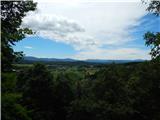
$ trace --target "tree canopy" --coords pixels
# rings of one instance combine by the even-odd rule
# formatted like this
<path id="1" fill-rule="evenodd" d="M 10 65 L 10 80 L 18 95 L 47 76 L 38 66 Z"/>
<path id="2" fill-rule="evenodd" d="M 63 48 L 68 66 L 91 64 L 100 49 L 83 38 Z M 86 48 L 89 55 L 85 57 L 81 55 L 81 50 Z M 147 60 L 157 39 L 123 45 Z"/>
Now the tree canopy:
<path id="1" fill-rule="evenodd" d="M 22 53 L 20 52 L 14 52 L 12 45 L 15 45 L 15 42 L 17 42 L 21 40 L 25 37 L 26 34 L 31 34 L 33 33 L 30 29 L 26 28 L 22 28 L 20 27 L 22 22 L 22 18 L 27 15 L 25 14 L 30 11 L 34 11 L 36 8 L 36 3 L 35 3 L 32 1 L 23 0 L 21 1 L 1 1 L 1 49 L 2 67 L 2 71 L 11 71 L 12 69 L 12 63 L 18 58 L 22 56 Z"/>

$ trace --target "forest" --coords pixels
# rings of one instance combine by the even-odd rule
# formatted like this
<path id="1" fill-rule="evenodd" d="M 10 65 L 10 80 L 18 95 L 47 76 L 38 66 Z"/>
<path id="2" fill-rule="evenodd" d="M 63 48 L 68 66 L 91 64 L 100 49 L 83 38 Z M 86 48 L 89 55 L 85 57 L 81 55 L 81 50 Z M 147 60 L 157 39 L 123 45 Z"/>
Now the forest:
<path id="1" fill-rule="evenodd" d="M 26 37 L 27 34 L 34 34 L 34 32 L 28 28 L 20 28 L 22 21 L 22 19 L 28 11 L 35 11 L 37 3 L 31 1 L 27 1 L 1 1 L 1 62 L 2 60 L 1 69 L 1 119 L 4 120 L 160 120 L 160 32 L 154 33 L 151 31 L 145 33 L 144 38 L 147 46 L 151 47 L 150 53 L 152 60 L 135 63 L 111 64 L 73 64 L 59 63 L 55 66 L 42 63 L 24 64 L 18 64 L 18 62 L 23 56 L 23 52 L 15 52 L 12 47 L 21 40 Z M 152 1 L 146 10 L 159 17 L 160 11 L 160 1 Z"/>

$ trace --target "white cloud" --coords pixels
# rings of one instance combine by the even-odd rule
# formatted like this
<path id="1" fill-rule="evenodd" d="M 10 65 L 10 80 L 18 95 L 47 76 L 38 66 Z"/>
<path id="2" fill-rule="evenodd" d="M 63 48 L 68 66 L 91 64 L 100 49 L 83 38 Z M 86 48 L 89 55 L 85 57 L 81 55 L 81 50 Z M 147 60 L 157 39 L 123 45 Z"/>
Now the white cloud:
<path id="1" fill-rule="evenodd" d="M 53 40 L 58 42 L 62 42 L 67 44 L 71 44 L 76 50 L 78 50 L 90 47 L 97 46 L 98 46 L 98 41 L 94 38 L 90 36 L 89 36 L 85 33 L 85 29 L 73 20 L 68 19 L 61 16 L 51 15 L 30 13 L 25 19 L 23 19 L 22 27 L 28 27 L 32 29 L 32 30 L 37 32 L 35 33 L 39 36 Z"/>
<path id="2" fill-rule="evenodd" d="M 39 34 L 43 36 L 44 33 L 44 35 L 46 34 L 50 34 L 53 38 L 51 39 L 55 39 L 57 35 L 59 37 L 64 37 L 68 35 L 68 34 L 72 34 L 76 32 L 84 32 L 84 29 L 75 22 L 71 20 L 68 20 L 62 17 L 58 17 L 55 15 L 36 14 L 32 13 L 33 14 L 30 14 L 26 17 L 23 20 L 22 26 L 24 27 L 28 27 L 33 29 L 32 30 L 37 32 Z"/>
<path id="3" fill-rule="evenodd" d="M 139 20 L 145 13 L 145 7 L 139 2 L 105 2 L 99 2 L 96 0 L 93 2 L 79 3 L 81 2 L 77 0 L 77 4 L 71 7 L 70 5 L 58 3 L 44 2 L 38 2 L 38 12 L 34 13 L 30 13 L 28 16 L 23 19 L 23 27 L 29 27 L 35 31 L 37 31 L 37 35 L 45 38 L 49 38 L 51 40 L 68 44 L 72 45 L 75 49 L 79 51 L 79 54 L 75 55 L 75 57 L 80 58 L 86 58 L 86 56 L 90 56 L 86 53 L 91 53 L 91 58 L 95 58 L 93 53 L 97 53 L 97 57 L 98 56 L 103 58 L 103 52 L 111 53 L 116 56 L 120 58 L 126 54 L 127 58 L 135 58 L 139 56 L 138 51 L 144 53 L 144 50 L 134 49 L 133 50 L 126 48 L 121 48 L 117 50 L 103 50 L 99 48 L 106 45 L 115 47 L 119 47 L 126 44 L 131 41 L 134 41 L 134 37 L 131 34 L 132 30 L 131 28 L 140 24 Z M 127 53 L 127 49 L 130 52 L 137 52 L 135 55 Z M 121 50 L 126 50 L 126 52 L 121 52 Z M 116 52 L 119 53 L 120 54 L 116 54 Z"/>
<path id="4" fill-rule="evenodd" d="M 24 48 L 29 49 L 33 49 L 33 47 L 31 46 L 24 46 Z"/>

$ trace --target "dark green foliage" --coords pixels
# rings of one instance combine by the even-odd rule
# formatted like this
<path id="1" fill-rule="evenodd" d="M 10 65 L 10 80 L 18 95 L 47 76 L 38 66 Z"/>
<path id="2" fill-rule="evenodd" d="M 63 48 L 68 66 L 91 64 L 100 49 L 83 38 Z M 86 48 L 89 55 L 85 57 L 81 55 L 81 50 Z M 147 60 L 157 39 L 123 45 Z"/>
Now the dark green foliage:
<path id="1" fill-rule="evenodd" d="M 2 85 L 1 86 L 2 93 L 9 92 L 15 92 L 16 83 L 17 83 L 16 75 L 13 73 L 2 73 L 1 76 L 2 81 L 1 82 Z"/>
<path id="2" fill-rule="evenodd" d="M 134 73 L 133 73 L 131 81 L 132 81 L 134 81 L 134 83 L 132 82 L 132 86 L 131 84 L 130 87 L 134 97 L 135 97 L 134 108 L 135 109 L 138 111 L 135 116 L 137 115 L 141 120 L 151 120 L 149 119 L 157 120 L 160 118 L 159 113 L 160 115 L 160 102 L 159 104 L 160 98 L 160 79 L 159 75 L 160 71 L 160 63 L 157 61 L 153 61 L 153 62 L 145 64 L 141 65 L 143 66 L 138 66 L 138 70 Z"/>
<path id="3" fill-rule="evenodd" d="M 160 32 L 154 33 L 148 32 L 144 35 L 144 39 L 146 40 L 146 45 L 151 47 L 151 52 L 150 53 L 153 59 L 157 59 L 160 60 Z"/>
<path id="4" fill-rule="evenodd" d="M 14 73 L 2 73 L 2 87 L 1 85 L 2 91 L 1 97 L 2 109 L 2 120 L 31 120 L 31 119 L 28 114 L 29 114 L 29 111 L 21 104 L 20 103 L 21 97 L 22 99 L 21 93 L 16 92 L 16 85 L 17 81 L 16 76 Z"/>
<path id="5" fill-rule="evenodd" d="M 61 120 L 61 119 L 65 120 L 67 115 L 68 107 L 70 106 L 70 102 L 72 101 L 74 96 L 73 95 L 73 91 L 71 87 L 73 87 L 71 81 L 67 79 L 67 78 L 62 72 L 59 76 L 58 74 L 57 80 L 56 78 L 54 89 L 55 101 L 54 105 L 55 103 L 55 117 L 56 119 L 60 119 Z"/>
<path id="6" fill-rule="evenodd" d="M 21 72 L 21 74 L 22 78 L 19 77 L 19 81 L 27 81 L 25 82 L 23 97 L 23 104 L 30 110 L 35 111 L 31 115 L 33 119 L 34 120 L 40 120 L 42 119 L 49 120 L 54 118 L 54 111 L 55 103 L 54 105 L 55 99 L 54 101 L 55 96 L 53 90 L 54 85 L 53 81 L 53 77 L 52 76 L 45 66 L 41 64 L 35 64 L 34 66 L 27 71 L 22 74 Z M 22 91 L 22 88 L 21 89 Z M 46 114 L 47 113 L 49 114 Z"/>
<path id="7" fill-rule="evenodd" d="M 18 79 L 19 84 L 17 84 L 17 90 L 22 91 L 23 91 L 23 103 L 29 110 L 33 111 L 31 114 L 32 119 L 35 120 L 39 120 L 43 119 L 48 120 L 53 119 L 66 119 L 67 113 L 67 108 L 69 107 L 70 103 L 73 99 L 73 89 L 71 88 L 73 84 L 72 82 L 67 79 L 66 75 L 62 73 L 58 74 L 58 75 L 55 80 L 51 73 L 47 70 L 46 66 L 42 65 L 44 64 L 36 64 L 31 68 L 30 68 L 27 70 L 20 73 L 19 72 Z"/>
<path id="8" fill-rule="evenodd" d="M 19 94 L 9 93 L 5 93 L 3 94 L 2 95 L 2 100 L 1 98 L 2 102 L 2 120 L 31 120 L 31 119 L 28 115 L 29 111 L 18 102 L 19 100 L 20 98 L 21 100 L 21 95 Z"/>
<path id="9" fill-rule="evenodd" d="M 149 8 L 148 6 L 147 10 L 153 13 L 158 16 L 160 15 L 160 1 L 156 0 L 152 0 L 149 4 Z"/>
<path id="10" fill-rule="evenodd" d="M 90 119 L 95 120 L 149 120 L 159 120 L 160 109 L 160 79 L 159 75 L 160 71 L 160 63 L 157 61 L 151 61 L 142 63 L 134 64 L 127 64 L 121 65 L 115 64 L 107 65 L 103 68 L 99 68 L 96 73 L 92 73 L 92 69 L 86 67 L 83 71 L 84 74 L 91 73 L 93 75 L 88 75 L 84 77 L 78 77 L 83 73 L 77 69 L 73 68 L 62 72 L 61 70 L 55 73 L 53 68 L 52 74 L 44 65 L 40 64 L 36 64 L 33 66 L 18 72 L 17 81 L 15 74 L 7 75 L 2 75 L 3 79 L 7 77 L 9 78 L 15 78 L 15 83 L 13 79 L 11 81 L 12 85 L 7 82 L 2 84 L 5 91 L 17 91 L 20 98 L 22 98 L 13 103 L 20 104 L 24 112 L 24 113 L 17 117 L 17 118 L 21 116 L 25 117 L 25 113 L 28 118 L 35 120 L 55 120 L 59 119 L 68 120 L 86 120 Z M 7 114 L 11 115 L 12 111 Z M 56 74 L 56 77 L 51 76 Z M 76 79 L 76 75 L 77 73 L 77 81 Z M 74 76 L 73 80 L 71 76 Z M 4 99 L 7 98 L 3 96 Z M 73 70 L 76 74 L 74 74 Z M 21 93 L 23 97 L 21 97 Z M 10 104 L 4 105 L 6 106 Z M 12 109 L 15 110 L 16 108 Z"/>
<path id="11" fill-rule="evenodd" d="M 126 116 L 133 111 L 132 110 L 128 98 L 127 94 L 128 95 L 127 89 L 125 83 L 125 79 L 127 79 L 126 77 L 124 80 L 123 76 L 124 77 L 126 71 L 125 68 L 120 68 L 122 67 L 114 65 L 112 66 L 111 64 L 110 68 L 109 68 L 98 74 L 102 74 L 94 81 L 92 81 L 91 86 L 90 84 L 91 90 L 87 91 L 90 92 L 87 98 L 87 102 L 89 97 L 90 104 L 91 103 L 92 103 L 90 107 L 91 107 L 93 111 L 90 111 L 92 115 L 93 118 L 97 120 L 101 119 L 103 120 L 107 119 L 112 120 L 116 119 L 115 120 L 119 119 L 119 117 L 122 119 L 124 119 L 129 116 Z M 84 97 L 84 101 L 86 98 L 87 97 Z M 86 106 L 87 107 L 88 107 L 87 103 Z"/>
<path id="12" fill-rule="evenodd" d="M 17 42 L 21 40 L 25 37 L 26 34 L 32 34 L 32 32 L 30 29 L 26 28 L 20 28 L 21 22 L 22 24 L 22 19 L 26 14 L 27 12 L 35 10 L 36 6 L 36 3 L 33 3 L 33 1 L 2 1 L 1 4 L 1 49 L 2 67 L 2 71 L 11 71 L 12 69 L 12 64 L 15 60 L 21 56 L 22 56 L 22 53 L 20 52 L 14 52 L 13 48 L 12 50 L 12 45 L 15 45 L 15 42 Z"/>
<path id="13" fill-rule="evenodd" d="M 121 65 L 112 65 L 108 67 L 104 70 L 95 74 L 98 74 L 96 80 L 89 82 L 85 81 L 85 85 L 82 84 L 82 82 L 79 82 L 80 89 L 82 95 L 73 101 L 72 100 L 71 104 L 68 117 L 73 120 L 82 120 L 86 119 L 101 120 L 107 120 L 105 119 L 112 120 L 151 120 L 149 119 L 157 120 L 159 119 L 160 107 L 159 101 L 160 99 L 160 78 L 158 75 L 160 72 L 160 67 L 159 62 L 147 62 L 132 66 L 132 65 L 125 66 Z M 87 92 L 85 93 L 81 91 Z"/>
<path id="14" fill-rule="evenodd" d="M 91 120 L 89 119 L 93 120 L 97 120 L 95 119 L 99 120 L 96 118 L 96 115 L 99 113 L 95 112 L 98 110 L 96 110 L 96 106 L 93 104 L 95 104 L 92 100 L 88 99 L 77 99 L 73 101 L 72 100 L 70 108 L 68 110 L 67 120 Z"/>
<path id="15" fill-rule="evenodd" d="M 152 59 L 157 60 L 160 62 L 160 33 L 159 31 L 156 33 L 149 32 L 145 33 L 144 38 L 146 41 L 146 45 L 151 47 L 151 52 L 150 52 Z M 160 1 L 156 0 L 154 0 L 150 2 L 148 7 L 147 10 L 151 12 L 157 16 L 158 18 L 160 14 Z"/>

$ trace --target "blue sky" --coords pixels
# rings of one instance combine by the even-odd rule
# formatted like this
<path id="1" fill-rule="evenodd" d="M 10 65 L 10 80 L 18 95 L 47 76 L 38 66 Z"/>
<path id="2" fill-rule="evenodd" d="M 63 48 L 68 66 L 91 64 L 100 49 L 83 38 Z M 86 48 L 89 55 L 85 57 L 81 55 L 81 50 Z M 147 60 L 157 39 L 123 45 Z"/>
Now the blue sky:
<path id="1" fill-rule="evenodd" d="M 160 30 L 159 24 L 160 18 L 153 15 L 145 11 L 146 6 L 139 2 L 94 2 L 96 1 L 88 3 L 84 2 L 82 3 L 78 1 L 73 4 L 65 4 L 65 2 L 63 1 L 59 3 L 55 2 L 42 2 L 38 1 L 37 11 L 31 12 L 23 19 L 22 27 L 28 27 L 37 33 L 35 35 L 26 37 L 26 38 L 19 42 L 14 47 L 15 51 L 23 51 L 26 56 L 44 57 L 53 58 L 63 58 L 86 59 L 150 59 L 150 56 L 148 55 L 149 49 L 145 45 L 145 41 L 143 40 L 143 36 L 145 32 L 150 31 L 156 32 Z"/>
<path id="2" fill-rule="evenodd" d="M 15 47 L 13 48 L 17 51 L 23 51 L 25 55 L 29 56 L 42 57 L 48 57 L 53 58 L 51 57 L 61 58 L 65 58 L 72 55 L 72 54 L 76 54 L 76 52 L 71 45 L 67 45 L 63 43 L 55 42 L 48 39 L 45 39 L 41 37 L 35 36 L 31 36 L 33 37 L 28 37 L 17 43 Z"/>

